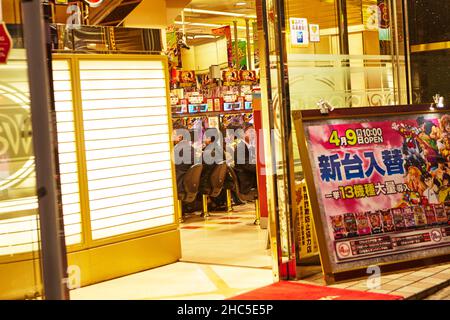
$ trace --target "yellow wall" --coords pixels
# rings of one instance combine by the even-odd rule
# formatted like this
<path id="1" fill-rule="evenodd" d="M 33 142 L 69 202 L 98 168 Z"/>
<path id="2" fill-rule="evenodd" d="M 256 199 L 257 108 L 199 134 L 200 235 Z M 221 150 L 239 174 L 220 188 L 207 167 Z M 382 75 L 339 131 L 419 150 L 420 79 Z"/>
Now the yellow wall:
<path id="1" fill-rule="evenodd" d="M 20 0 L 0 0 L 2 3 L 3 19 L 5 23 L 10 24 L 17 24 L 21 22 L 21 17 Z"/>
<path id="2" fill-rule="evenodd" d="M 149 28 L 165 28 L 168 24 L 166 12 L 166 0 L 143 0 L 135 9 L 135 10 L 128 15 L 124 22 L 124 27 Z"/>
<path id="3" fill-rule="evenodd" d="M 190 50 L 182 49 L 182 54 L 183 70 L 194 70 L 200 72 L 204 72 L 208 71 L 211 65 L 223 65 L 227 64 L 227 44 L 225 39 L 219 39 L 218 41 L 196 46 L 191 46 Z"/>

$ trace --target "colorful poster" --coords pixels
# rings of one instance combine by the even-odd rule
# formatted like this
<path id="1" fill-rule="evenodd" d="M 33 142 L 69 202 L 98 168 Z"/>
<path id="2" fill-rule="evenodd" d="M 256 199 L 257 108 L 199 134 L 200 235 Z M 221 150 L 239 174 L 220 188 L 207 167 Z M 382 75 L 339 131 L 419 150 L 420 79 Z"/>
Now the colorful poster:
<path id="1" fill-rule="evenodd" d="M 241 70 L 240 72 L 239 70 L 240 84 L 242 86 L 246 85 L 248 86 L 253 85 L 257 83 L 256 75 L 256 71 L 245 70 Z"/>
<path id="2" fill-rule="evenodd" d="M 193 71 L 179 71 L 178 75 L 177 79 L 178 77 L 179 84 L 181 88 L 192 88 L 197 86 L 197 82 L 195 72 Z"/>
<path id="3" fill-rule="evenodd" d="M 237 59 L 237 63 L 236 61 L 236 57 L 233 58 L 233 61 L 239 69 L 245 66 L 245 68 L 249 69 L 248 68 L 247 63 L 247 45 L 246 41 L 240 40 L 238 42 L 238 48 Z M 235 47 L 235 41 L 232 42 L 233 48 Z"/>
<path id="4" fill-rule="evenodd" d="M 309 26 L 310 42 L 320 42 L 320 26 L 317 24 L 310 24 Z"/>
<path id="5" fill-rule="evenodd" d="M 310 44 L 309 43 L 309 36 L 308 23 L 306 18 L 291 18 L 289 19 L 290 23 L 291 45 L 296 46 L 302 45 L 301 46 Z"/>
<path id="6" fill-rule="evenodd" d="M 225 70 L 222 72 L 222 76 L 223 86 L 236 86 L 238 85 L 239 77 L 239 71 L 238 71 L 234 69 L 227 69 L 229 70 Z"/>
<path id="7" fill-rule="evenodd" d="M 372 263 L 388 262 L 450 253 L 450 114 L 428 114 L 427 115 L 399 116 L 352 120 L 333 120 L 307 123 L 305 131 L 319 203 L 320 212 L 328 247 L 335 270 L 364 265 Z"/>

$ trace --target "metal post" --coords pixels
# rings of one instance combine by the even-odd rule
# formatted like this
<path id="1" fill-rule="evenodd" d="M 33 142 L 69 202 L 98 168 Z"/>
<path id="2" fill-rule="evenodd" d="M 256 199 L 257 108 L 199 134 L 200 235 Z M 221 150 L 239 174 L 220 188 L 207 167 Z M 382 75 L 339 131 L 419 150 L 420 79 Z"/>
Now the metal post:
<path id="1" fill-rule="evenodd" d="M 204 195 L 202 196 L 203 204 L 203 214 L 204 218 L 206 218 L 210 216 L 208 209 L 208 195 Z"/>
<path id="2" fill-rule="evenodd" d="M 248 18 L 245 19 L 246 25 L 246 32 L 247 50 L 247 68 L 248 70 L 252 70 L 253 68 L 252 64 L 251 49 L 250 29 L 250 23 Z"/>
<path id="3" fill-rule="evenodd" d="M 179 217 L 179 224 L 183 223 L 184 221 L 182 207 L 182 200 L 178 200 L 178 205 L 179 209 L 178 207 Z"/>
<path id="4" fill-rule="evenodd" d="M 352 107 L 352 91 L 350 69 L 350 59 L 347 58 L 349 54 L 348 24 L 347 11 L 347 4 L 346 0 L 336 0 L 336 8 L 338 16 L 339 43 L 340 50 L 340 54 L 347 57 L 342 59 L 341 63 L 344 67 L 345 73 L 344 77 L 345 85 L 345 94 L 346 100 L 345 107 Z"/>
<path id="5" fill-rule="evenodd" d="M 256 218 L 254 222 L 254 224 L 259 226 L 260 225 L 260 221 L 261 217 L 260 210 L 259 199 L 256 199 L 255 202 L 255 208 Z"/>
<path id="6" fill-rule="evenodd" d="M 229 189 L 226 190 L 227 196 L 227 211 L 230 215 L 233 210 L 232 205 L 232 201 L 231 190 Z"/>
<path id="7" fill-rule="evenodd" d="M 415 102 L 413 99 L 413 87 L 411 73 L 411 61 L 410 42 L 409 25 L 409 21 L 408 6 L 407 1 L 403 0 L 402 4 L 403 6 L 403 24 L 404 30 L 403 28 L 404 38 L 405 60 L 406 71 L 407 75 L 406 74 L 407 86 L 407 104 L 411 104 Z"/>
<path id="8" fill-rule="evenodd" d="M 235 68 L 239 70 L 240 69 L 239 58 L 239 51 L 238 34 L 237 21 L 233 21 L 234 29 L 235 49 L 234 47 L 235 54 L 234 52 L 235 60 Z"/>
<path id="9" fill-rule="evenodd" d="M 54 142 L 52 132 L 50 109 L 49 78 L 46 60 L 47 59 L 43 10 L 40 0 L 22 0 L 22 12 L 24 24 L 24 40 L 27 54 L 30 89 L 30 101 L 33 136 L 33 145 L 35 154 L 37 193 L 39 206 L 40 226 L 42 267 L 43 271 L 44 297 L 50 300 L 64 300 L 67 296 L 67 288 L 64 284 L 66 271 L 63 264 L 65 251 L 64 241 L 58 214 L 56 184 L 55 157 L 53 151 Z"/>
<path id="10" fill-rule="evenodd" d="M 3 20 L 3 16 L 2 18 L 3 15 L 2 6 L 2 1 L 4 0 L 0 0 L 0 22 L 4 21 Z"/>

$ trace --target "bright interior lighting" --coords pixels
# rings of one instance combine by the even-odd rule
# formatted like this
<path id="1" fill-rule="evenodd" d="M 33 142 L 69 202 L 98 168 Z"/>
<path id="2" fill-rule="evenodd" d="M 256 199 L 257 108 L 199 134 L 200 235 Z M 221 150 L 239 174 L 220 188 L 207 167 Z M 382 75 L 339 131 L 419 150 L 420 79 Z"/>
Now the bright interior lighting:
<path id="1" fill-rule="evenodd" d="M 80 199 L 78 189 L 78 172 L 75 136 L 75 129 L 72 100 L 71 73 L 68 60 L 55 60 L 53 63 L 53 75 L 55 91 L 55 104 L 58 134 L 58 149 L 60 153 L 60 174 L 63 212 L 64 218 L 66 242 L 68 245 L 80 243 L 82 239 L 81 212 Z"/>
<path id="2" fill-rule="evenodd" d="M 152 61 L 131 61 L 117 65 L 115 61 L 90 61 L 80 60 L 80 78 L 82 90 L 84 129 L 92 236 L 94 240 L 161 226 L 174 222 L 175 211 L 174 206 L 172 166 L 170 151 L 171 138 L 169 134 L 165 71 L 161 63 L 156 64 Z M 137 77 L 133 77 L 135 70 L 140 70 Z"/>
<path id="3" fill-rule="evenodd" d="M 242 18 L 257 19 L 256 15 L 250 15 L 238 13 L 231 12 L 217 11 L 210 10 L 196 9 L 186 8 L 185 7 L 184 12 L 193 13 L 197 13 L 213 15 L 217 15 L 235 17 Z M 240 2 L 235 5 L 241 5 L 239 6 L 246 5 L 246 3 L 244 2 Z"/>
<path id="4" fill-rule="evenodd" d="M 203 23 L 189 22 L 175 21 L 174 23 L 178 25 L 182 25 L 195 26 L 200 26 L 207 27 L 218 28 L 226 26 L 227 25 L 215 24 Z M 246 27 L 242 26 L 238 26 L 236 27 L 240 30 L 246 30 Z M 235 27 L 231 26 L 232 29 Z"/>

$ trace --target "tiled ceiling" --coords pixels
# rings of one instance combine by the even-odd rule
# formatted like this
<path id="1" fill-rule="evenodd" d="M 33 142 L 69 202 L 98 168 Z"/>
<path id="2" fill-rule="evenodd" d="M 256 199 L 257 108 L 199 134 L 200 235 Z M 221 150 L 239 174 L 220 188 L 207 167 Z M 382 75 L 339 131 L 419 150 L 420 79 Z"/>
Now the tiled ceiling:
<path id="1" fill-rule="evenodd" d="M 192 0 L 190 4 L 185 9 L 196 9 L 213 11 L 217 11 L 247 15 L 254 17 L 249 21 L 255 21 L 256 13 L 256 7 L 255 0 L 223 0 L 219 1 L 209 0 Z M 186 23 L 206 24 L 219 25 L 217 26 L 229 25 L 233 28 L 233 21 L 237 21 L 238 25 L 238 38 L 245 38 L 246 36 L 245 25 L 246 27 L 245 18 L 201 13 L 185 11 L 184 14 Z M 186 24 L 186 32 L 188 35 L 211 34 L 211 29 L 217 28 L 214 26 L 210 26 L 192 25 Z M 176 21 L 181 21 L 182 19 L 181 15 L 176 18 Z M 245 3 L 245 5 L 235 5 L 240 2 Z M 204 38 L 201 42 L 208 42 Z M 178 24 L 177 27 L 181 27 Z"/>
<path id="2" fill-rule="evenodd" d="M 335 0 L 285 0 L 286 15 L 290 17 L 307 18 L 310 22 L 319 24 L 322 29 L 337 27 L 337 22 L 336 5 Z M 251 16 L 256 16 L 256 0 L 192 0 L 187 9 L 196 9 L 229 12 Z M 200 13 L 185 12 L 185 22 L 190 22 L 204 24 L 228 25 L 233 26 L 233 21 L 237 21 L 240 28 L 238 36 L 245 39 L 245 19 L 225 16 Z M 366 5 L 370 5 L 377 4 L 377 0 L 347 0 L 347 16 L 349 25 L 357 25 L 362 24 L 363 11 Z M 215 27 L 185 25 L 188 34 L 211 34 L 211 29 Z M 239 6 L 235 4 L 239 2 L 244 2 L 247 4 Z M 176 20 L 181 22 L 181 16 L 178 16 Z"/>

